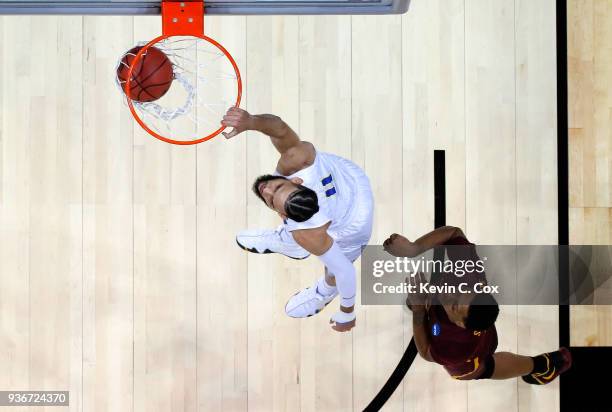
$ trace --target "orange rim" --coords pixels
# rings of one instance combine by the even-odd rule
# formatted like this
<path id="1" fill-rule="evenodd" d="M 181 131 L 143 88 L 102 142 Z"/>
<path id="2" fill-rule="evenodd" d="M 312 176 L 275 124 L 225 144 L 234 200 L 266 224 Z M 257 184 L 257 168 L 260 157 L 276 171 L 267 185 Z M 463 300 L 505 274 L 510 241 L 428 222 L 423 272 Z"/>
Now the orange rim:
<path id="1" fill-rule="evenodd" d="M 128 93 L 125 93 L 130 111 L 135 119 L 142 128 L 154 137 L 165 142 L 177 145 L 188 145 L 197 144 L 211 139 L 221 133 L 226 127 L 222 125 L 217 129 L 211 133 L 203 137 L 193 140 L 176 140 L 162 136 L 147 126 L 137 113 L 130 98 Z M 235 72 L 237 80 L 237 96 L 233 107 L 239 107 L 242 95 L 242 84 L 240 72 L 236 62 L 229 52 L 217 41 L 205 35 L 191 36 L 198 37 L 208 42 L 218 48 L 230 62 Z M 134 68 L 139 60 L 147 49 L 159 42 L 173 36 L 167 35 L 161 35 L 152 40 L 140 49 L 130 65 L 127 76 L 126 90 L 131 90 L 131 80 Z"/>

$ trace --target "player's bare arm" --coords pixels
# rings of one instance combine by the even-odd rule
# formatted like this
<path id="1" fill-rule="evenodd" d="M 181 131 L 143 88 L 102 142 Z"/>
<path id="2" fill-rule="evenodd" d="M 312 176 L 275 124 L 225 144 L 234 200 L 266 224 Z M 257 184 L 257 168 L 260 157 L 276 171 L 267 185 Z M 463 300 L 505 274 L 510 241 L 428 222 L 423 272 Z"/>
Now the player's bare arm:
<path id="1" fill-rule="evenodd" d="M 413 336 L 420 356 L 424 359 L 430 362 L 434 362 L 430 354 L 430 344 L 427 332 L 428 324 L 426 306 L 417 305 L 413 305 L 412 313 L 413 319 Z"/>
<path id="2" fill-rule="evenodd" d="M 451 239 L 458 236 L 465 236 L 460 228 L 451 226 L 444 226 L 426 234 L 413 242 L 401 235 L 395 233 L 391 235 L 383 244 L 384 249 L 393 256 L 404 257 L 414 257 L 419 255 L 432 248 L 445 244 Z"/>
<path id="3" fill-rule="evenodd" d="M 231 107 L 223 118 L 222 125 L 234 128 L 229 132 L 224 132 L 223 135 L 228 139 L 232 138 L 241 133 L 247 130 L 251 130 L 258 131 L 270 137 L 271 141 L 281 156 L 278 162 L 277 170 L 285 175 L 290 175 L 313 163 L 316 153 L 313 145 L 309 142 L 301 141 L 299 137 L 288 124 L 279 117 L 271 114 L 265 114 L 253 115 L 242 109 L 235 107 Z"/>
<path id="4" fill-rule="evenodd" d="M 430 346 L 431 344 L 427 330 L 429 326 L 428 313 L 430 302 L 430 297 L 426 294 L 418 292 L 418 284 L 425 281 L 424 274 L 420 272 L 406 278 L 406 283 L 416 286 L 414 289 L 416 292 L 409 295 L 406 301 L 408 308 L 412 311 L 413 321 L 413 334 L 416 346 L 419 353 L 422 358 L 433 363 L 433 359 L 430 354 Z"/>

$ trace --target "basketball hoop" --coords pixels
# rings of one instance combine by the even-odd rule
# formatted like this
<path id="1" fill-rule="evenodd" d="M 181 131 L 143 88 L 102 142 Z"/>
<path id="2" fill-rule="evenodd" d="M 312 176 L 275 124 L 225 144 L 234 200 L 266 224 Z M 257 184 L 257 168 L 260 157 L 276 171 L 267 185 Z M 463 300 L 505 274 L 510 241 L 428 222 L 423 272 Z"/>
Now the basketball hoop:
<path id="1" fill-rule="evenodd" d="M 242 94 L 242 82 L 238 67 L 233 57 L 220 43 L 204 34 L 204 5 L 202 0 L 180 2 L 162 1 L 162 35 L 146 43 L 140 43 L 120 60 L 117 66 L 117 80 L 126 98 L 127 104 L 134 118 L 143 129 L 156 138 L 168 143 L 180 145 L 190 145 L 209 140 L 221 133 L 225 128 L 221 123 L 222 117 L 230 106 L 239 107 Z M 152 97 L 138 100 L 133 90 L 145 90 L 159 88 L 160 84 L 149 85 L 154 78 L 149 74 L 145 77 L 141 75 L 146 64 L 153 65 L 153 58 L 147 63 L 145 56 L 154 50 L 158 62 L 162 61 L 157 55 L 166 56 L 172 65 L 172 77 L 165 80 L 170 86 Z M 147 67 L 145 72 L 154 74 L 159 67 Z M 119 72 L 127 70 L 127 76 L 119 76 Z"/>

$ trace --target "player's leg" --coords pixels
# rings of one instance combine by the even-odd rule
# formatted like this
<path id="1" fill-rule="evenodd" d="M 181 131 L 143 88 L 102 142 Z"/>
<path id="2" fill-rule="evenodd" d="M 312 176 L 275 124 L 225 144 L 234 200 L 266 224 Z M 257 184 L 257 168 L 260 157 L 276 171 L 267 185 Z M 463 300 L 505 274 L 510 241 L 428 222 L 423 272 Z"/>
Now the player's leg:
<path id="1" fill-rule="evenodd" d="M 498 352 L 493 354 L 494 362 L 494 367 L 491 379 L 502 380 L 525 375 L 531 373 L 534 367 L 534 363 L 533 358 L 508 352 Z"/>
<path id="2" fill-rule="evenodd" d="M 493 372 L 490 379 L 507 379 L 521 376 L 524 381 L 531 384 L 536 384 L 540 385 L 549 383 L 561 374 L 571 367 L 571 354 L 566 348 L 562 348 L 554 352 L 546 353 L 533 357 L 524 356 L 506 352 L 498 352 L 493 355 L 494 363 Z"/>
<path id="3" fill-rule="evenodd" d="M 285 307 L 287 315 L 298 318 L 309 317 L 318 313 L 335 298 L 338 294 L 335 277 L 326 267 L 325 274 L 317 279 L 314 285 L 306 288 L 292 296 L 288 301 Z M 344 255 L 353 262 L 358 258 L 361 253 L 362 245 L 351 242 L 348 244 L 338 242 L 339 245 Z"/>
<path id="4" fill-rule="evenodd" d="M 325 275 L 320 277 L 317 281 L 316 288 L 318 293 L 324 296 L 328 296 L 337 293 L 336 281 L 334 275 L 330 274 L 327 268 L 325 268 Z"/>

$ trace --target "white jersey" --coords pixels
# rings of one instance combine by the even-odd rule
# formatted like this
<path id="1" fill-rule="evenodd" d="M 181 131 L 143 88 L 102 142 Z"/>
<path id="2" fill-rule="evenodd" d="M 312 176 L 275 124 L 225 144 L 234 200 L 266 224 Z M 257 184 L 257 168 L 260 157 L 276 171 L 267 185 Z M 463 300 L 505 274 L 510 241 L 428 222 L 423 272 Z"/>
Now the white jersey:
<path id="1" fill-rule="evenodd" d="M 317 151 L 313 164 L 287 177 L 287 178 L 300 177 L 303 181 L 303 186 L 307 187 L 316 192 L 318 199 L 319 211 L 305 222 L 297 222 L 290 219 L 284 221 L 288 232 L 301 229 L 308 229 L 320 227 L 331 221 L 329 232 L 337 232 L 350 223 L 357 205 L 360 188 L 366 183 L 369 190 L 369 182 L 363 170 L 358 166 L 349 160 L 332 154 Z"/>

